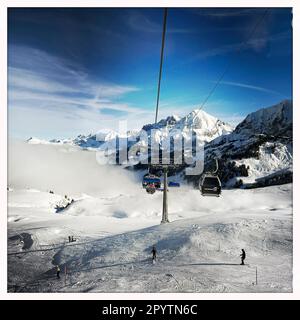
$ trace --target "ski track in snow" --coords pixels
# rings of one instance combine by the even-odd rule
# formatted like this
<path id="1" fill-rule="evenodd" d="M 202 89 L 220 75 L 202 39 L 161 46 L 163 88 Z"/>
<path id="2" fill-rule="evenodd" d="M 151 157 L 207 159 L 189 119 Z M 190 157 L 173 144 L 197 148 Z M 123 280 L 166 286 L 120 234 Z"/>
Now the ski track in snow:
<path id="1" fill-rule="evenodd" d="M 8 192 L 9 205 L 8 226 L 8 291 L 13 292 L 292 292 L 292 184 L 249 190 L 224 190 L 220 198 L 202 197 L 198 190 L 192 190 L 187 187 L 170 189 L 169 196 L 169 216 L 171 223 L 160 225 L 161 215 L 162 193 L 158 192 L 152 196 L 145 193 L 139 185 L 128 194 L 120 193 L 109 196 L 78 196 L 70 207 L 60 213 L 55 213 L 54 203 L 62 199 L 60 195 L 24 189 L 14 189 Z M 158 249 L 158 261 L 154 266 L 151 261 L 151 250 L 153 243 Z M 242 247 L 247 251 L 246 266 L 240 266 L 239 255 Z M 28 249 L 20 240 L 22 234 L 33 241 Z M 56 279 L 55 264 L 61 266 L 61 280 Z M 74 235 L 76 242 L 68 243 L 68 235 Z M 258 271 L 258 285 L 255 278 L 256 266 Z M 63 275 L 67 268 L 67 278 Z"/>

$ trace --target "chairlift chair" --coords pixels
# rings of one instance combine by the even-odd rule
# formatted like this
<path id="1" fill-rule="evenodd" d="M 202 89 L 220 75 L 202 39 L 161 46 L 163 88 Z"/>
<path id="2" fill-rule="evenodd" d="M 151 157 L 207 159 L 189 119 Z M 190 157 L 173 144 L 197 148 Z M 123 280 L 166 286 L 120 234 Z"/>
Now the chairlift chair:
<path id="1" fill-rule="evenodd" d="M 210 173 L 205 173 L 201 179 L 200 178 L 199 187 L 200 191 L 203 196 L 215 196 L 219 197 L 221 193 L 221 184 L 220 180 L 218 176 Z"/>
<path id="2" fill-rule="evenodd" d="M 221 193 L 221 182 L 217 174 L 218 170 L 218 162 L 216 158 L 216 168 L 214 172 L 207 172 L 203 174 L 199 182 L 199 188 L 203 196 L 215 196 L 219 197 Z"/>
<path id="3" fill-rule="evenodd" d="M 148 193 L 152 194 L 158 189 L 161 187 L 161 182 L 159 177 L 153 174 L 146 173 L 148 174 L 144 175 L 142 184 L 143 188 L 145 188 L 147 192 Z"/>

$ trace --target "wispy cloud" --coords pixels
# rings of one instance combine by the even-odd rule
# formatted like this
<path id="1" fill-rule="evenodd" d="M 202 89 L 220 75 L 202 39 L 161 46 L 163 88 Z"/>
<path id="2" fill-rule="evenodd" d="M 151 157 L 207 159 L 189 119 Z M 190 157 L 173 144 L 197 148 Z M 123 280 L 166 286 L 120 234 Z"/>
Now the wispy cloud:
<path id="1" fill-rule="evenodd" d="M 284 95 L 276 91 L 262 87 L 251 85 L 243 83 L 227 81 L 221 81 L 220 84 L 232 86 L 244 88 L 258 91 L 267 93 L 279 95 L 284 96 Z"/>
<path id="2" fill-rule="evenodd" d="M 52 79 L 46 79 L 45 75 L 25 69 L 12 67 L 9 67 L 9 84 L 10 88 L 15 88 L 32 91 L 39 92 L 56 93 L 60 93 L 65 92 L 63 93 L 77 92 L 76 88 L 69 86 Z"/>
<path id="3" fill-rule="evenodd" d="M 194 9 L 190 9 L 190 12 L 194 12 L 193 13 L 203 17 L 203 16 L 207 17 L 220 18 L 230 18 L 240 16 L 247 16 L 252 15 L 258 13 L 259 13 L 264 9 L 258 8 L 243 8 L 239 9 L 235 8 L 216 8 L 212 9 L 208 8 L 200 9 L 196 9 L 192 8 Z"/>
<path id="4" fill-rule="evenodd" d="M 80 133 L 84 123 L 85 132 L 97 130 L 106 123 L 111 124 L 125 115 L 129 118 L 142 112 L 140 108 L 131 105 L 124 100 L 127 94 L 141 90 L 135 86 L 110 83 L 93 79 L 84 69 L 65 60 L 51 55 L 43 51 L 28 47 L 12 46 L 9 51 L 8 86 L 9 110 L 13 129 L 17 127 L 14 122 L 15 119 L 20 119 L 22 123 L 17 126 L 23 126 L 22 131 L 34 132 L 36 127 L 40 128 L 41 123 L 48 127 L 49 119 L 57 118 L 54 126 L 65 121 L 66 124 L 71 122 L 75 132 Z M 65 132 L 62 124 L 60 132 Z"/>
<path id="5" fill-rule="evenodd" d="M 89 74 L 80 66 L 73 64 L 69 61 L 51 55 L 43 51 L 32 48 L 15 46 L 9 48 L 10 57 L 9 62 L 9 87 L 25 89 L 29 91 L 35 91 L 51 93 L 68 93 L 73 92 L 89 94 L 92 97 L 97 97 L 110 98 L 122 95 L 139 90 L 139 88 L 132 86 L 127 86 L 101 81 L 93 80 L 89 78 Z"/>
<path id="6" fill-rule="evenodd" d="M 234 52 L 238 52 L 239 50 L 243 50 L 252 49 L 258 51 L 265 47 L 268 42 L 273 43 L 271 42 L 276 42 L 284 40 L 290 37 L 290 32 L 282 32 L 274 35 L 258 37 L 251 39 L 243 43 L 242 41 L 237 43 L 233 43 L 220 46 L 204 51 L 195 55 L 188 62 L 192 62 L 196 60 L 204 59 L 216 56 L 218 56 Z"/>

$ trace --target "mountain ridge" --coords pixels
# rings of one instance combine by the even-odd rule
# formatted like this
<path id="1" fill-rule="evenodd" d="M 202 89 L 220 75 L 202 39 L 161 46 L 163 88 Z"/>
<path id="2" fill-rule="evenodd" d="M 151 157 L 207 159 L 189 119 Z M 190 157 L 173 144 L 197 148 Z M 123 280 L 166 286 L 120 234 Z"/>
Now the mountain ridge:
<path id="1" fill-rule="evenodd" d="M 119 135 L 116 131 L 104 130 L 95 134 L 79 135 L 74 139 L 55 139 L 48 141 L 40 140 L 36 138 L 29 138 L 28 143 L 36 144 L 41 143 L 71 144 L 85 149 L 96 150 L 106 144 L 109 148 L 114 146 L 117 140 L 128 139 L 128 148 L 132 148 L 137 152 L 142 149 L 147 155 L 149 137 L 152 131 L 154 140 L 161 146 L 171 136 L 175 137 L 177 133 L 187 137 L 191 131 L 204 146 L 205 160 L 205 171 L 215 164 L 215 158 L 219 163 L 219 175 L 224 186 L 231 187 L 251 187 L 256 186 L 257 182 L 269 176 L 272 184 L 280 181 L 292 182 L 292 176 L 293 153 L 292 134 L 293 123 L 292 114 L 292 101 L 287 99 L 266 108 L 262 108 L 249 114 L 234 128 L 230 125 L 212 116 L 200 109 L 196 109 L 181 118 L 175 115 L 169 116 L 156 123 L 144 125 L 141 130 L 128 131 L 125 135 Z M 199 176 L 187 177 L 186 180 L 198 184 Z M 145 169 L 146 165 L 136 165 L 134 169 Z M 146 140 L 141 139 L 142 132 L 146 132 Z M 183 165 L 181 171 L 188 165 Z M 276 172 L 282 175 L 277 177 Z"/>

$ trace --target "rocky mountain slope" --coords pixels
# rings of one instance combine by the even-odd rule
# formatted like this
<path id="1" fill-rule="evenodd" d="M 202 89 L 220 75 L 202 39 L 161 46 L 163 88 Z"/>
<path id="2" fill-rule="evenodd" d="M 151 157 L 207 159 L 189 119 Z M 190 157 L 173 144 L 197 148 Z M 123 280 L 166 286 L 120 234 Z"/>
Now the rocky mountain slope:
<path id="1" fill-rule="evenodd" d="M 232 133 L 213 140 L 205 146 L 205 158 L 208 166 L 215 159 L 219 159 L 220 168 L 219 173 L 223 183 L 229 186 L 240 186 L 244 184 L 248 187 L 288 182 L 292 182 L 292 163 L 293 159 L 292 150 L 292 128 L 293 124 L 292 113 L 292 102 L 289 100 L 285 100 L 271 107 L 261 109 L 248 115 L 236 128 Z"/>

